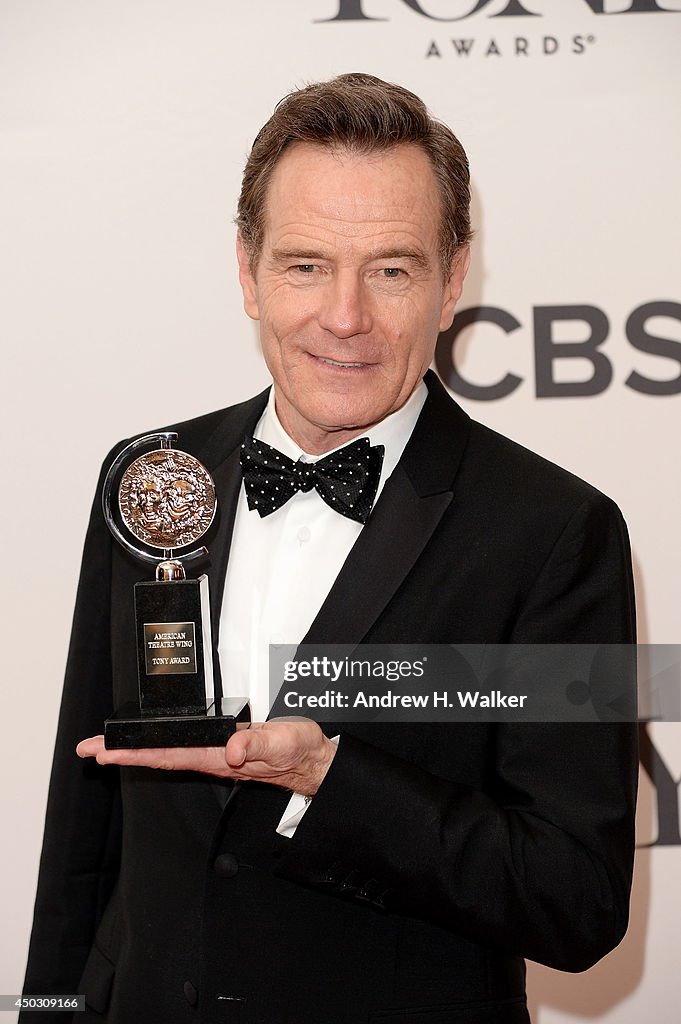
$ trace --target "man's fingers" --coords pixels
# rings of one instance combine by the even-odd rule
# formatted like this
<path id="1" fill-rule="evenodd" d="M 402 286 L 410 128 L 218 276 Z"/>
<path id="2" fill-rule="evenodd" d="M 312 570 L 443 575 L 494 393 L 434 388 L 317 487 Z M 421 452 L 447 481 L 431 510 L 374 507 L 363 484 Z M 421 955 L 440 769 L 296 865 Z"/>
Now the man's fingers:
<path id="1" fill-rule="evenodd" d="M 219 747 L 114 749 L 108 750 L 104 747 L 104 736 L 97 736 L 81 741 L 75 749 L 79 757 L 95 757 L 99 764 L 117 764 L 123 766 L 137 766 L 169 770 L 189 770 L 224 776 L 229 774 L 225 759 L 225 747 Z"/>
<path id="2" fill-rule="evenodd" d="M 95 757 L 99 764 L 114 764 L 125 765 L 146 764 L 152 754 L 154 761 L 160 760 L 161 750 L 112 749 L 108 750 L 104 744 L 104 738 L 101 734 L 81 741 L 76 748 L 76 752 L 80 758 Z"/>
<path id="3" fill-rule="evenodd" d="M 82 758 L 98 755 L 100 751 L 104 749 L 104 739 L 103 735 L 99 735 L 80 741 L 76 748 L 76 753 Z"/>

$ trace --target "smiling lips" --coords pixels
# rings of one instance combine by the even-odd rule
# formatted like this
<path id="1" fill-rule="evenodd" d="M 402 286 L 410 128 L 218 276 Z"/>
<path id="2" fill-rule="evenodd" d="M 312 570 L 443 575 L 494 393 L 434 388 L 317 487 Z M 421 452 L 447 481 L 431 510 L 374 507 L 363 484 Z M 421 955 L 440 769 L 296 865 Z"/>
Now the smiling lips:
<path id="1" fill-rule="evenodd" d="M 362 362 L 347 362 L 337 361 L 326 357 L 316 356 L 318 360 L 330 365 L 345 368 L 360 368 L 369 365 L 369 364 Z"/>

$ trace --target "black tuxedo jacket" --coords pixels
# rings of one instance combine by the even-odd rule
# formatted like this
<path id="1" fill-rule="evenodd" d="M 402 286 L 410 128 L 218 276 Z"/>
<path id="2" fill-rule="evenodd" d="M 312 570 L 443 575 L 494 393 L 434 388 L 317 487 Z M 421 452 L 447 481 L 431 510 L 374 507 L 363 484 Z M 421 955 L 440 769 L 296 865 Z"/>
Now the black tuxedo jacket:
<path id="1" fill-rule="evenodd" d="M 75 758 L 77 740 L 99 732 L 112 708 L 135 696 L 137 686 L 132 588 L 141 570 L 110 538 L 100 511 L 100 481 L 85 548 L 60 718 L 25 992 L 87 994 L 88 1011 L 74 1019 L 127 1024 L 173 1024 L 188 1021 L 264 1024 L 352 1024 L 393 1021 L 402 1024 L 519 1024 L 528 1020 L 524 997 L 524 956 L 564 970 L 584 970 L 619 942 L 626 928 L 632 861 L 636 766 L 633 725 L 354 724 L 343 728 L 337 757 L 292 840 L 274 831 L 290 795 L 267 785 L 222 783 L 196 774 L 98 766 Z M 620 643 L 634 639 L 634 606 L 626 529 L 616 506 L 599 491 L 468 418 L 429 372 L 429 395 L 413 435 L 306 638 L 311 643 Z M 240 478 L 238 447 L 264 410 L 265 393 L 244 404 L 179 425 L 180 446 L 199 457 L 216 477 L 221 511 L 207 538 L 214 628 L 216 633 Z M 24 1013 L 21 1019 L 46 1024 L 50 1015 Z"/>

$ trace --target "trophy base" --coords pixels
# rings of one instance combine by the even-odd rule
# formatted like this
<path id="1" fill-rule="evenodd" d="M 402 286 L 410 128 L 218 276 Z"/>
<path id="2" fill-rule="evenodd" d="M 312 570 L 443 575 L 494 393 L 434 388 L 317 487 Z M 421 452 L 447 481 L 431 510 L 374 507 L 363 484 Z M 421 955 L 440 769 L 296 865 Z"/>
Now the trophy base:
<path id="1" fill-rule="evenodd" d="M 211 705 L 206 711 L 162 714 L 142 714 L 138 702 L 130 702 L 124 705 L 105 721 L 104 735 L 106 749 L 213 746 L 223 746 L 236 730 L 238 723 L 251 723 L 250 706 L 245 698 L 229 697 Z"/>

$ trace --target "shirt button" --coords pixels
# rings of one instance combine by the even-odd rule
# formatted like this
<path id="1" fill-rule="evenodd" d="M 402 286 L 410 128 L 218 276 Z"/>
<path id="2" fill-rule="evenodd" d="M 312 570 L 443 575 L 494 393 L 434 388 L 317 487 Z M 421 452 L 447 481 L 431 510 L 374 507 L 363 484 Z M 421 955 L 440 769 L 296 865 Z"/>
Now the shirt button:
<path id="1" fill-rule="evenodd" d="M 298 530 L 297 537 L 300 543 L 305 543 L 310 540 L 311 534 L 309 527 L 303 526 Z"/>

